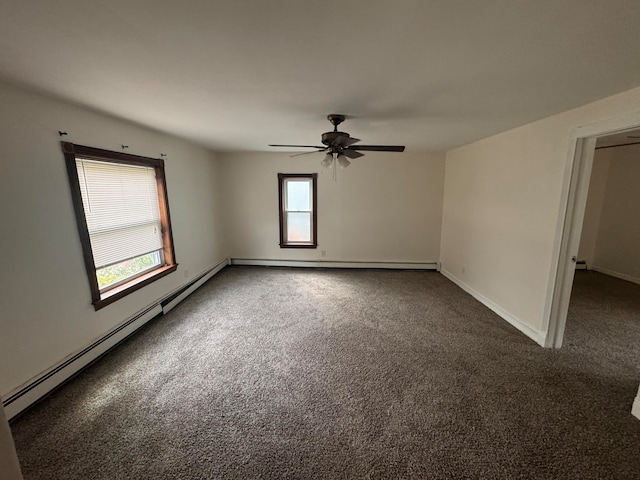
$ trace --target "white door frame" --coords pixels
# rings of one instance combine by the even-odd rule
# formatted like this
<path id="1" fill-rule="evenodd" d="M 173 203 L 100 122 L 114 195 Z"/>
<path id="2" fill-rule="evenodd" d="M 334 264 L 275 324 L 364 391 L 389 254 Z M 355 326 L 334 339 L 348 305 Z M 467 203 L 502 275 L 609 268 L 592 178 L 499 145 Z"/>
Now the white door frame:
<path id="1" fill-rule="evenodd" d="M 557 265 L 549 315 L 549 323 L 545 340 L 545 347 L 561 348 L 562 344 L 575 271 L 575 259 L 578 253 L 593 161 L 596 140 L 599 136 L 640 127 L 640 111 L 609 118 L 591 124 L 579 126 L 571 131 L 569 137 L 569 149 L 567 162 L 571 167 L 563 189 L 564 209 L 561 214 L 564 218 L 557 244 L 559 244 Z"/>

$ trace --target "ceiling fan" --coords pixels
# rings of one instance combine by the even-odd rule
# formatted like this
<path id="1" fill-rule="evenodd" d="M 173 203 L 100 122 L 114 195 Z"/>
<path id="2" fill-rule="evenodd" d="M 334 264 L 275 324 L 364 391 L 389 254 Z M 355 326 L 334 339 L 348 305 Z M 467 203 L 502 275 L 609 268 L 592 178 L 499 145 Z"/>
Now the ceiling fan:
<path id="1" fill-rule="evenodd" d="M 403 152 L 406 146 L 390 145 L 354 145 L 361 140 L 351 137 L 348 133 L 339 131 L 337 126 L 345 120 L 345 115 L 335 114 L 330 114 L 327 118 L 335 126 L 333 131 L 323 133 L 321 140 L 324 146 L 312 145 L 278 145 L 272 144 L 268 146 L 275 147 L 312 148 L 317 150 L 294 155 L 292 156 L 296 156 L 322 152 L 327 154 L 320 164 L 324 167 L 335 167 L 336 163 L 343 169 L 350 165 L 349 159 L 354 159 L 364 156 L 363 151 Z"/>

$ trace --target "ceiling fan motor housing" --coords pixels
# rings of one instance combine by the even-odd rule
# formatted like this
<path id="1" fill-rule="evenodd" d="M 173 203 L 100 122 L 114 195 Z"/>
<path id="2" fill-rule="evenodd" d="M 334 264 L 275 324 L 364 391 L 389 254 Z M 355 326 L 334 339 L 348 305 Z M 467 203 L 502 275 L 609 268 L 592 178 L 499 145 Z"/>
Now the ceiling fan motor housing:
<path id="1" fill-rule="evenodd" d="M 343 137 L 350 138 L 350 135 L 345 132 L 334 131 L 330 132 L 326 132 L 322 134 L 322 143 L 328 146 L 329 146 L 335 143 L 337 139 Z"/>

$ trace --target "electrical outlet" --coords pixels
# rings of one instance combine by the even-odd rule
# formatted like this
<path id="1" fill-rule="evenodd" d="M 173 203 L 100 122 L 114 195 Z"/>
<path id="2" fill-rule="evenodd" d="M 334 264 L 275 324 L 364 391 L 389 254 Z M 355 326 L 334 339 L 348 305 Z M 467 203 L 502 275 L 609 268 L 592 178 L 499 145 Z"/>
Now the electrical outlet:
<path id="1" fill-rule="evenodd" d="M 466 265 L 463 264 L 461 269 L 461 273 L 464 274 L 466 273 Z"/>
<path id="2" fill-rule="evenodd" d="M 322 257 L 326 257 L 326 250 L 321 250 L 321 255 Z"/>
<path id="3" fill-rule="evenodd" d="M 189 273 L 188 269 L 185 269 L 184 272 L 184 278 L 188 278 L 189 277 Z"/>

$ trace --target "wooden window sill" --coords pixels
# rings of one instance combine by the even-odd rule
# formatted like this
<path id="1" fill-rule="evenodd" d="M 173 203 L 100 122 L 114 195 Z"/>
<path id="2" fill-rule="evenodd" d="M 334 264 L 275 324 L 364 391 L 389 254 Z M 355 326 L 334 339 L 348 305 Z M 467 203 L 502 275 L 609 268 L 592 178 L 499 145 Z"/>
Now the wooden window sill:
<path id="1" fill-rule="evenodd" d="M 101 294 L 99 300 L 92 302 L 96 311 L 155 281 L 177 270 L 177 264 L 173 264 L 160 267 L 135 278 L 132 280 L 116 287 Z"/>
<path id="2" fill-rule="evenodd" d="M 281 249 L 282 248 L 308 248 L 313 249 L 317 248 L 317 244 L 311 243 L 286 243 L 284 244 L 280 244 Z"/>

